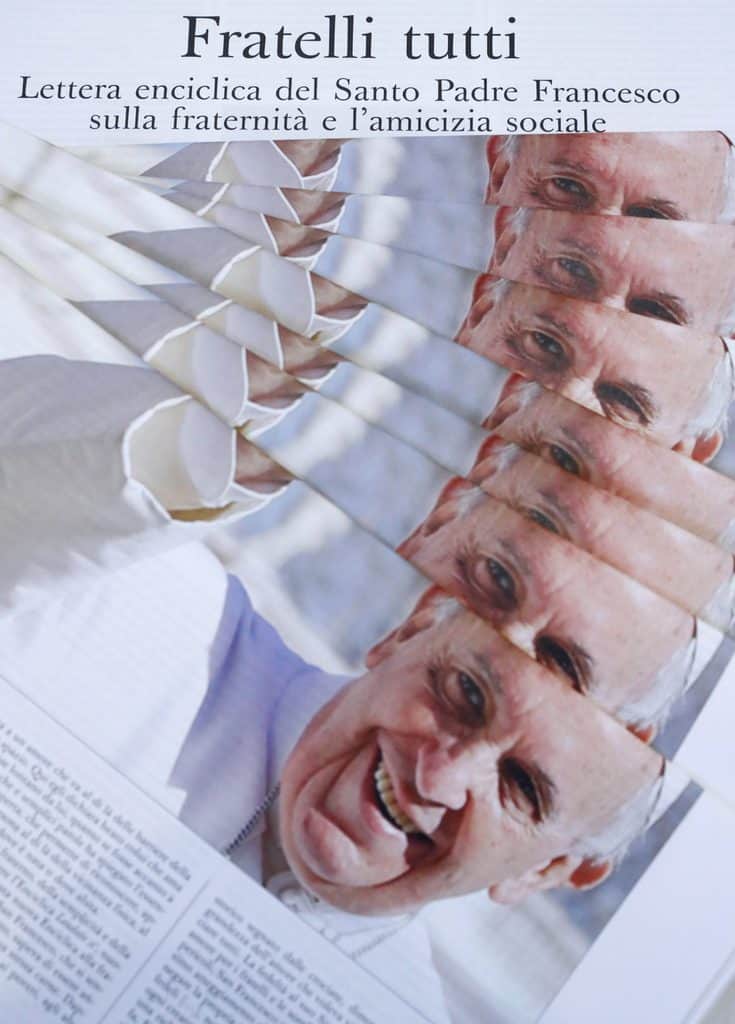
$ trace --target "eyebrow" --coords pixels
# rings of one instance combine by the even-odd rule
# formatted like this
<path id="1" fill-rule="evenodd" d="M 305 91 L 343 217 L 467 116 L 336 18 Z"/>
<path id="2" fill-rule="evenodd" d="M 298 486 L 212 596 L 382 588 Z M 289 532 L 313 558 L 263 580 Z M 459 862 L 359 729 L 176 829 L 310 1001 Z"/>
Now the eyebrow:
<path id="1" fill-rule="evenodd" d="M 667 214 L 671 219 L 682 220 L 686 218 L 686 214 L 676 202 L 659 197 L 649 196 L 632 202 L 628 205 L 654 208 L 659 211 Z"/>
<path id="2" fill-rule="evenodd" d="M 685 304 L 683 299 L 672 294 L 654 290 L 649 293 L 637 293 L 628 297 L 629 302 L 633 299 L 640 301 L 653 301 L 669 307 L 674 314 L 678 317 L 681 325 L 690 323 L 691 319 L 691 315 Z"/>
<path id="3" fill-rule="evenodd" d="M 485 656 L 477 652 L 471 652 L 470 661 L 480 677 L 481 682 L 489 689 L 499 696 L 505 696 L 505 693 L 501 678 Z"/>
<path id="4" fill-rule="evenodd" d="M 517 563 L 518 567 L 525 575 L 530 576 L 532 575 L 531 567 L 525 558 L 520 553 L 517 548 L 512 542 L 498 536 L 498 543 L 514 560 Z"/>
<path id="5" fill-rule="evenodd" d="M 597 262 L 601 260 L 602 256 L 600 249 L 593 244 L 582 240 L 574 236 L 569 236 L 559 239 L 559 244 L 570 247 L 577 250 L 581 254 L 585 256 L 592 261 Z"/>
<path id="6" fill-rule="evenodd" d="M 592 449 L 577 435 L 569 428 L 566 426 L 562 425 L 560 429 L 562 434 L 569 440 L 578 446 L 581 451 L 591 459 L 595 459 L 595 455 Z"/>
<path id="7" fill-rule="evenodd" d="M 576 337 L 576 333 L 571 326 L 567 323 L 559 320 L 549 313 L 543 312 L 537 312 L 535 315 L 540 322 L 553 328 L 561 334 L 568 340 Z"/>
<path id="8" fill-rule="evenodd" d="M 642 425 L 648 426 L 658 413 L 659 408 L 651 393 L 647 388 L 632 381 L 624 379 L 620 380 L 600 380 L 595 384 L 594 389 L 596 396 L 601 399 L 600 391 L 604 395 L 607 388 L 617 388 L 631 393 L 631 395 L 640 406 L 643 417 Z M 607 395 L 608 401 L 614 401 L 613 396 Z"/>
<path id="9" fill-rule="evenodd" d="M 579 173 L 593 175 L 598 174 L 604 178 L 612 178 L 613 175 L 606 173 L 604 169 L 600 167 L 596 167 L 580 162 L 560 157 L 549 160 L 549 167 L 567 170 L 575 171 Z"/>
<path id="10" fill-rule="evenodd" d="M 541 497 L 551 505 L 567 525 L 575 525 L 575 520 L 569 511 L 568 507 L 560 501 L 556 495 L 547 490 L 540 490 L 539 493 Z"/>

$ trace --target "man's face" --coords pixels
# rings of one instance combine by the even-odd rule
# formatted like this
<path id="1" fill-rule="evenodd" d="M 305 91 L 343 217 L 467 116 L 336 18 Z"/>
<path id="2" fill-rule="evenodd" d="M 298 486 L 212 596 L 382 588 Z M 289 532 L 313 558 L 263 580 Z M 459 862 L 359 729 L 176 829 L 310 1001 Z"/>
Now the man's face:
<path id="1" fill-rule="evenodd" d="M 723 474 L 714 473 L 675 452 L 659 447 L 646 438 L 607 422 L 584 408 L 537 385 L 524 382 L 520 377 L 512 376 L 507 381 L 500 400 L 483 425 L 497 436 L 514 443 L 563 470 L 627 500 L 708 540 L 716 541 L 729 527 L 735 517 L 735 483 Z"/>
<path id="2" fill-rule="evenodd" d="M 570 474 L 528 452 L 492 437 L 482 449 L 470 478 L 487 493 L 536 523 L 564 538 L 694 614 L 699 614 L 722 585 L 728 583 L 733 574 L 733 558 L 720 548 L 676 526 Z"/>
<path id="3" fill-rule="evenodd" d="M 575 860 L 567 855 L 577 841 L 600 830 L 658 772 L 660 760 L 609 717 L 561 686 L 472 615 L 459 611 L 444 620 L 427 604 L 376 649 L 363 676 L 351 683 L 316 716 L 296 745 L 283 776 L 280 819 L 283 846 L 289 862 L 305 886 L 329 902 L 358 913 L 400 912 L 431 900 L 489 887 L 497 899 L 514 899 L 545 884 L 545 872 L 573 876 Z"/>
<path id="4" fill-rule="evenodd" d="M 510 640 L 581 694 L 587 694 L 612 713 L 642 698 L 656 684 L 658 675 L 675 657 L 683 671 L 695 626 L 692 616 L 543 527 L 459 479 L 448 485 L 430 517 L 397 549 L 435 583 L 456 596 Z"/>
<path id="5" fill-rule="evenodd" d="M 652 435 L 671 448 L 687 436 L 688 428 L 705 406 L 715 372 L 726 356 L 723 343 L 715 335 L 699 334 L 693 337 L 666 325 L 615 311 L 600 305 L 568 298 L 544 288 L 497 282 L 491 276 L 479 279 L 472 308 L 458 338 L 459 343 L 623 425 Z"/>
<path id="6" fill-rule="evenodd" d="M 504 147 L 504 139 L 497 137 L 488 142 L 489 183 L 485 202 L 500 205 L 544 207 L 561 211 L 708 222 L 718 221 L 726 200 L 728 143 L 719 132 L 670 133 L 551 135 L 524 136 L 518 139 L 511 155 Z"/>
<path id="7" fill-rule="evenodd" d="M 527 223 L 518 225 L 511 209 L 505 206 L 498 211 L 496 241 L 490 271 L 497 276 L 524 283 L 543 286 L 566 295 L 604 304 L 650 318 L 720 334 L 735 303 L 735 233 L 730 226 L 660 223 L 655 221 L 608 217 L 584 217 L 542 210 L 526 210 Z"/>

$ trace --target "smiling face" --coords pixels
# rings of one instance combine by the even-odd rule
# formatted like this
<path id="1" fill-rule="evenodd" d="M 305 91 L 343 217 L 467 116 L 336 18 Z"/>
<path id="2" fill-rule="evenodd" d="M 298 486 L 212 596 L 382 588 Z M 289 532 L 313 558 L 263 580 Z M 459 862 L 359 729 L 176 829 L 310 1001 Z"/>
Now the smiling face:
<path id="1" fill-rule="evenodd" d="M 497 405 L 483 425 L 497 436 L 520 446 L 563 470 L 621 497 L 701 537 L 715 542 L 729 530 L 735 518 L 735 483 L 723 474 L 713 472 L 676 452 L 660 447 L 647 438 L 612 423 L 561 396 L 513 375 L 507 381 Z"/>
<path id="2" fill-rule="evenodd" d="M 714 333 L 726 333 L 735 301 L 735 233 L 730 226 L 663 223 L 625 218 L 584 216 L 541 210 L 518 211 L 501 206 L 496 217 L 496 243 L 489 271 L 498 276 L 518 282 L 542 286 L 566 295 L 603 304 L 643 316 Z"/>
<path id="3" fill-rule="evenodd" d="M 635 217 L 711 222 L 720 220 L 726 203 L 729 145 L 719 132 L 693 133 L 628 133 L 524 136 L 513 139 L 494 137 L 488 141 L 487 152 L 490 175 L 486 201 L 492 205 L 540 206 L 563 211 L 593 214 L 614 214 Z"/>
<path id="4" fill-rule="evenodd" d="M 719 337 L 707 334 L 690 335 L 668 325 L 557 294 L 547 289 L 501 281 L 485 274 L 477 281 L 472 307 L 457 339 L 460 344 L 625 426 L 652 435 L 666 445 L 692 448 L 707 437 L 714 452 L 722 439 L 718 431 L 707 432 L 705 425 L 693 435 L 693 425 L 710 417 L 713 429 L 729 393 L 725 388 L 723 403 L 713 400 L 718 392 L 712 388 L 717 374 L 728 370 L 721 365 L 729 358 Z"/>
<path id="5" fill-rule="evenodd" d="M 369 659 L 369 671 L 350 684 L 317 715 L 297 743 L 283 775 L 280 818 L 283 846 L 292 868 L 305 886 L 327 901 L 357 913 L 401 912 L 435 899 L 491 887 L 491 895 L 500 900 L 520 899 L 527 892 L 561 883 L 584 884 L 584 858 L 571 852 L 585 837 L 601 832 L 629 802 L 653 784 L 660 770 L 660 759 L 603 713 L 564 688 L 472 615 L 456 609 L 441 615 L 435 594 L 429 593 L 406 623 L 376 648 Z"/>
<path id="6" fill-rule="evenodd" d="M 655 687 L 660 687 L 665 672 L 671 694 L 683 691 L 695 625 L 692 616 L 518 511 L 490 497 L 465 480 L 457 478 L 446 487 L 432 513 L 397 550 L 430 579 L 460 599 L 528 655 L 537 660 L 581 694 L 588 694 L 613 714 L 638 703 Z M 624 719 L 640 725 L 634 715 Z"/>

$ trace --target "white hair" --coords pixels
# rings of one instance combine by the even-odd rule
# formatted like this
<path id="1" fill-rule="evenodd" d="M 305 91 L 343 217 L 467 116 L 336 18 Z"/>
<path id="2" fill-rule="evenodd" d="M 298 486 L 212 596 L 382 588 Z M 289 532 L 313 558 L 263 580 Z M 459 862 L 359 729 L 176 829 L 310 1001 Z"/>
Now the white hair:
<path id="1" fill-rule="evenodd" d="M 728 151 L 726 160 L 726 164 L 724 186 L 724 199 L 718 222 L 729 224 L 735 224 L 735 154 L 732 143 L 728 141 Z"/>
<path id="2" fill-rule="evenodd" d="M 723 357 L 718 363 L 709 384 L 705 399 L 698 413 L 685 427 L 684 438 L 713 434 L 718 431 L 725 435 L 727 431 L 730 407 L 735 395 L 735 365 L 729 339 L 721 338 L 724 348 Z"/>
<path id="3" fill-rule="evenodd" d="M 627 725 L 642 728 L 653 726 L 660 728 L 668 716 L 674 703 L 688 690 L 694 680 L 693 670 L 695 666 L 698 636 L 698 624 L 694 619 L 694 627 L 691 639 L 684 646 L 677 649 L 666 664 L 656 674 L 641 696 L 622 705 L 616 712 L 616 716 Z"/>
<path id="4" fill-rule="evenodd" d="M 646 785 L 641 787 L 631 799 L 596 833 L 585 836 L 574 844 L 571 853 L 594 863 L 609 862 L 615 867 L 622 860 L 631 844 L 639 835 L 643 834 L 658 816 L 658 807 L 664 788 L 666 761 L 662 757 L 662 768 L 658 776 Z"/>

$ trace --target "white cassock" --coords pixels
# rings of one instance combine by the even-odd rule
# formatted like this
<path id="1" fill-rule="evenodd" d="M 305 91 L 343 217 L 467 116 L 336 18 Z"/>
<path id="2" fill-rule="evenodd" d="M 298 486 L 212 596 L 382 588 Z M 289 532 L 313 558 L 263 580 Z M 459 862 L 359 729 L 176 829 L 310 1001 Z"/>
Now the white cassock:
<path id="1" fill-rule="evenodd" d="M 3 361 L 0 376 L 0 674 L 218 849 L 228 847 L 278 780 L 281 763 L 311 717 L 346 681 L 305 663 L 254 610 L 241 583 L 227 574 L 216 556 L 198 540 L 207 524 L 175 521 L 166 508 L 192 507 L 203 491 L 212 502 L 218 492 L 246 508 L 256 497 L 235 487 L 228 458 L 230 430 L 222 433 L 171 385 L 147 367 L 94 364 L 41 356 Z M 278 876 L 272 889 L 357 960 L 420 1007 L 432 1021 L 446 1020 L 439 982 L 431 966 L 427 938 L 419 921 L 402 918 L 377 922 L 335 912 L 307 897 L 294 902 L 294 880 Z M 238 864 L 261 880 L 261 841 L 257 832 L 238 852 Z M 395 969 L 408 956 L 417 970 Z M 182 409 L 195 419 L 188 431 Z"/>

